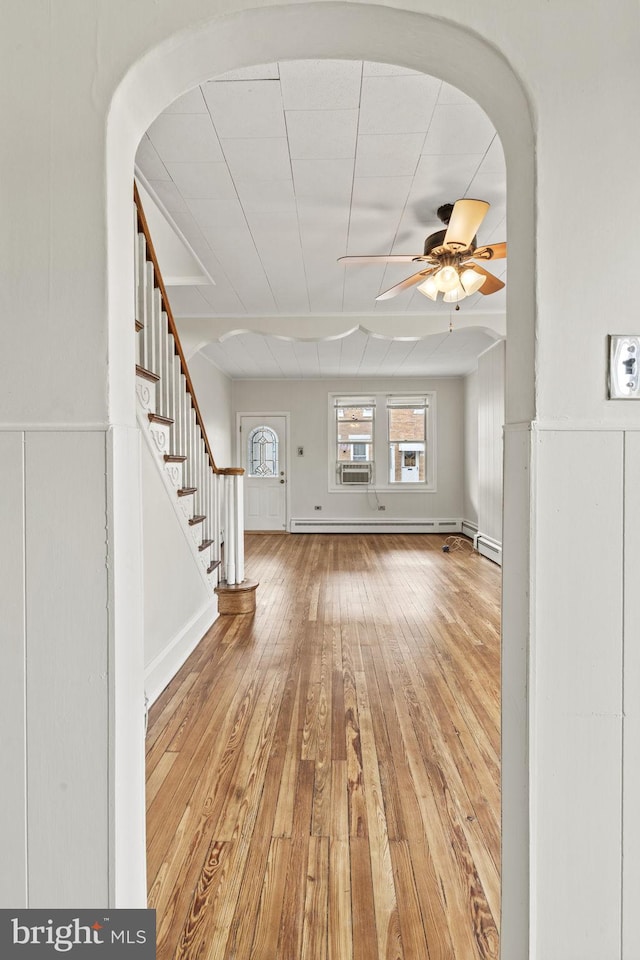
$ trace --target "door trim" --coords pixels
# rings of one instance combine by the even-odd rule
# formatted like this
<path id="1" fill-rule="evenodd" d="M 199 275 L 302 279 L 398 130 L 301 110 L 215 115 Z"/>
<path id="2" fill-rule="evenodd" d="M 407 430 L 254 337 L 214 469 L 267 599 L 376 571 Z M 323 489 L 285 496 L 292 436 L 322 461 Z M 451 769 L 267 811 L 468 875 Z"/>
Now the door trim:
<path id="1" fill-rule="evenodd" d="M 242 417 L 285 417 L 286 466 L 285 503 L 285 528 L 283 532 L 290 532 L 291 512 L 290 498 L 291 464 L 290 423 L 290 412 L 286 411 L 237 411 L 235 435 L 236 443 L 236 462 L 242 464 L 242 437 L 240 428 Z"/>

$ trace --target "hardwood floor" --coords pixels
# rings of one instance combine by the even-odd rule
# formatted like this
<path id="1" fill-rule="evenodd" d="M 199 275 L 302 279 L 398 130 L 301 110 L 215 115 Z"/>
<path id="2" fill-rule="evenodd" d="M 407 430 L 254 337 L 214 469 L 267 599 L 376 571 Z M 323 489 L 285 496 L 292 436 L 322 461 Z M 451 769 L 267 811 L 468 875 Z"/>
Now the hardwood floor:
<path id="1" fill-rule="evenodd" d="M 158 960 L 277 960 L 472 960 L 497 957 L 500 896 L 499 567 L 469 551 L 442 553 L 444 538 L 436 535 L 294 535 L 276 538 L 247 535 L 247 575 L 260 581 L 255 616 L 221 617 L 151 710 L 147 746 L 149 906 L 157 908 Z"/>

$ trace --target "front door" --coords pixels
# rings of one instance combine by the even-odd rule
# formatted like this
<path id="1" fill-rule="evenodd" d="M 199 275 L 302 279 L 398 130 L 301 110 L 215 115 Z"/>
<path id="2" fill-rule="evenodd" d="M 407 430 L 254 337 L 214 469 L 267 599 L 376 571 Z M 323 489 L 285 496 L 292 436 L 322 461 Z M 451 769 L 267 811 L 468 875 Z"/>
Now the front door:
<path id="1" fill-rule="evenodd" d="M 285 415 L 242 415 L 240 419 L 240 438 L 242 454 L 241 464 L 245 470 L 245 529 L 249 531 L 283 531 L 287 530 L 286 457 L 287 424 Z"/>

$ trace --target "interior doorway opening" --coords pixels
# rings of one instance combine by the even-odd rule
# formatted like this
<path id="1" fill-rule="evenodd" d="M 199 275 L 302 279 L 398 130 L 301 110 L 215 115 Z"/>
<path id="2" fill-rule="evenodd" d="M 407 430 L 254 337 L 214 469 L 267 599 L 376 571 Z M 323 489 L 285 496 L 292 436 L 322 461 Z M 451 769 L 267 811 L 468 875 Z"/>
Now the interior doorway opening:
<path id="1" fill-rule="evenodd" d="M 378 56 L 383 42 L 389 59 L 419 70 L 430 60 L 429 70 L 469 90 L 475 81 L 478 99 L 485 104 L 503 137 L 509 167 L 520 188 L 512 204 L 518 249 L 510 285 L 520 305 L 511 355 L 507 379 L 507 423 L 524 423 L 532 411 L 533 390 L 532 337 L 533 322 L 532 266 L 533 232 L 533 157 L 531 127 L 527 105 L 517 80 L 503 60 L 476 38 L 454 26 L 415 14 L 337 4 L 326 10 L 323 5 L 244 13 L 223 23 L 193 29 L 191 50 L 185 58 L 186 44 L 179 50 L 160 49 L 133 69 L 120 91 L 114 114 L 114 130 L 120 108 L 139 134 L 166 103 L 166 82 L 157 86 L 161 93 L 151 93 L 153 74 L 175 69 L 175 94 L 181 93 L 206 75 L 203 66 L 206 43 L 209 74 L 213 57 L 221 70 L 285 56 Z M 526 702 L 511 715 L 505 759 L 513 771 L 505 799 L 505 826 L 508 833 L 510 906 L 504 908 L 511 932 L 508 941 L 514 943 L 525 937 L 528 872 L 527 791 L 521 772 L 526 769 Z M 527 593 L 528 491 L 523 488 L 521 467 L 528 457 L 528 448 L 515 427 L 506 457 L 506 498 L 505 539 L 515 563 L 505 570 L 505 637 L 527 635 L 528 609 Z M 508 683 L 526 690 L 526 649 L 520 647 L 504 660 Z M 469 54 L 462 66 L 453 66 L 443 53 L 453 36 Z M 126 178 L 114 172 L 112 196 L 126 196 Z M 407 31 L 421 42 L 407 47 Z M 246 20 L 255 20 L 254 29 L 246 32 Z M 254 40 L 241 37 L 261 37 L 256 50 Z M 120 238 L 128 231 L 121 221 Z"/>

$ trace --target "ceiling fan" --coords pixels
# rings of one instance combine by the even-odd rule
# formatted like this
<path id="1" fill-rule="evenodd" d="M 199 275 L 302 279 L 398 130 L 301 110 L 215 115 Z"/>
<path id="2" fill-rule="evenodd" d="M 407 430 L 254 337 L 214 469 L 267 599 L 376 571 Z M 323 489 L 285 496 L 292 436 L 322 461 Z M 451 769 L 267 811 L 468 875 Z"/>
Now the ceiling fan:
<path id="1" fill-rule="evenodd" d="M 338 262 L 349 264 L 358 263 L 392 263 L 411 262 L 425 264 L 422 269 L 377 296 L 375 300 L 386 300 L 415 285 L 422 294 L 435 301 L 442 292 L 444 302 L 455 303 L 476 292 L 488 295 L 496 292 L 506 285 L 474 260 L 486 261 L 506 258 L 507 246 L 505 242 L 478 247 L 476 243 L 476 233 L 490 206 L 489 202 L 472 199 L 459 199 L 453 204 L 445 204 L 438 208 L 437 215 L 446 226 L 446 230 L 437 231 L 426 238 L 422 255 L 351 256 L 340 257 Z"/>

